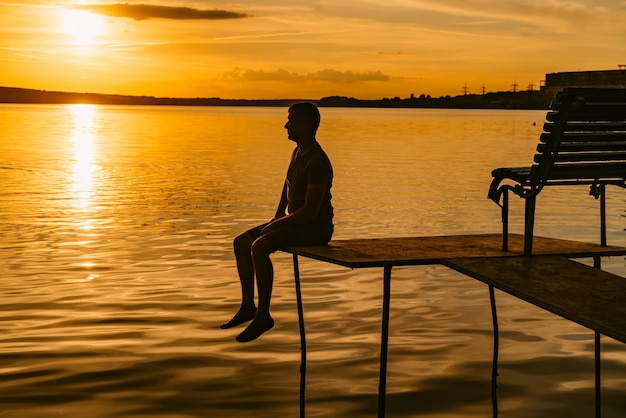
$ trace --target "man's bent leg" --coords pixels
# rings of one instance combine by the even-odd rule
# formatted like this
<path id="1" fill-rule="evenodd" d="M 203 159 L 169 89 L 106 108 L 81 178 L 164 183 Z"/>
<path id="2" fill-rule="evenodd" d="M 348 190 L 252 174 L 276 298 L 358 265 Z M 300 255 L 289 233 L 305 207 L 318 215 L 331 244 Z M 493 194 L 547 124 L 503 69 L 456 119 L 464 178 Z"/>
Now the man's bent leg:
<path id="1" fill-rule="evenodd" d="M 269 313 L 274 274 L 270 256 L 276 250 L 290 246 L 303 245 L 318 245 L 327 243 L 332 235 L 332 225 L 325 226 L 311 225 L 304 225 L 276 229 L 262 236 L 252 244 L 252 257 L 256 274 L 257 286 L 259 299 L 257 312 L 254 319 L 242 333 L 236 337 L 238 342 L 245 342 L 254 340 L 274 326 L 274 322 Z"/>
<path id="2" fill-rule="evenodd" d="M 269 314 L 274 274 L 273 266 L 269 256 L 278 249 L 267 236 L 262 236 L 253 243 L 251 252 L 256 276 L 258 295 L 258 310 Z"/>
<path id="3" fill-rule="evenodd" d="M 233 245 L 241 287 L 242 297 L 242 303 L 239 310 L 229 322 L 220 325 L 220 328 L 225 329 L 231 328 L 240 325 L 253 319 L 256 313 L 256 308 L 254 304 L 254 266 L 251 253 L 252 242 L 259 236 L 261 228 L 265 225 L 261 225 L 246 232 L 236 237 L 233 243 Z"/>
<path id="4" fill-rule="evenodd" d="M 256 275 L 258 294 L 259 299 L 257 312 L 253 320 L 243 332 L 236 337 L 237 341 L 242 342 L 246 342 L 254 340 L 274 326 L 274 322 L 269 313 L 274 274 L 270 256 L 277 248 L 267 237 L 263 236 L 255 241 L 252 245 L 252 258 Z"/>
<path id="5" fill-rule="evenodd" d="M 236 259 L 236 264 L 239 277 L 241 283 L 242 299 L 243 304 L 254 304 L 254 266 L 251 253 L 252 244 L 257 237 L 255 236 L 251 236 L 249 232 L 245 232 L 234 239 L 233 246 Z"/>

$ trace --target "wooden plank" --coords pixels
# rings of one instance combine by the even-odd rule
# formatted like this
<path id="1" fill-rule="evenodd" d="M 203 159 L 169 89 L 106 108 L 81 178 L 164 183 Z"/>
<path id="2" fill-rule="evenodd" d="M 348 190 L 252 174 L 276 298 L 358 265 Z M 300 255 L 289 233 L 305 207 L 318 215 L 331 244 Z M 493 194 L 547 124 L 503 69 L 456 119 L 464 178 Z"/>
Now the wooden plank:
<path id="1" fill-rule="evenodd" d="M 584 265 L 560 256 L 534 256 L 528 257 L 488 258 L 476 259 L 449 259 L 444 261 L 444 265 L 553 313 L 622 342 L 626 342 L 626 279 L 610 273 Z"/>
<path id="2" fill-rule="evenodd" d="M 557 105 L 561 102 L 567 100 L 576 100 L 579 96 L 583 96 L 588 102 L 602 102 L 618 100 L 624 101 L 625 97 L 624 90 L 623 88 L 608 88 L 600 87 L 596 88 L 582 87 L 566 87 L 559 93 L 557 95 L 553 104 Z"/>
<path id="3" fill-rule="evenodd" d="M 597 104 L 587 103 L 584 107 L 573 111 L 569 113 L 567 118 L 568 122 L 572 121 L 585 123 L 591 121 L 614 122 L 623 121 L 626 114 L 626 103 L 607 103 Z"/>
<path id="4" fill-rule="evenodd" d="M 561 149 L 558 154 L 549 157 L 542 155 L 536 155 L 534 158 L 534 162 L 541 163 L 543 159 L 551 159 L 554 163 L 556 165 L 563 163 L 581 163 L 579 164 L 568 164 L 573 168 L 585 170 L 587 165 L 591 163 L 598 164 L 604 164 L 609 161 L 612 163 L 626 161 L 626 152 L 615 149 L 614 150 L 599 152 L 589 152 L 581 150 L 576 151 L 564 150 Z M 622 177 L 626 177 L 626 173 L 622 172 L 621 171 Z"/>
<path id="5" fill-rule="evenodd" d="M 464 235 L 367 239 L 335 240 L 324 246 L 292 247 L 283 250 L 287 252 L 318 260 L 353 268 L 413 265 L 441 264 L 444 259 L 458 258 L 509 257 L 523 255 L 523 234 L 509 234 L 509 251 L 501 251 L 502 239 L 501 234 L 480 234 L 478 235 Z M 595 255 L 626 255 L 626 248 L 613 246 L 603 247 L 597 244 L 541 237 L 534 237 L 533 254 L 542 255 L 562 255 L 573 258 L 588 257 Z"/>
<path id="6" fill-rule="evenodd" d="M 549 179 L 559 179 L 564 180 L 569 179 L 573 180 L 580 179 L 598 179 L 601 181 L 611 179 L 626 179 L 626 163 L 622 162 L 604 162 L 606 163 L 567 164 L 555 164 L 550 170 L 549 175 Z M 533 171 L 537 171 L 542 168 L 538 166 L 532 166 Z"/>
<path id="7" fill-rule="evenodd" d="M 622 131 L 626 130 L 626 123 L 622 121 L 610 122 L 596 121 L 591 122 L 576 122 L 568 123 L 566 127 L 566 131 L 570 132 L 579 131 L 602 131 L 606 132 L 611 131 Z M 555 126 L 554 122 L 544 122 L 543 129 L 546 134 L 542 134 L 541 136 L 547 135 L 554 130 L 556 126 Z"/>
<path id="8" fill-rule="evenodd" d="M 617 140 L 614 142 L 604 141 L 592 142 L 594 141 L 586 142 L 575 142 L 561 143 L 559 149 L 559 154 L 570 152 L 599 152 L 622 151 L 626 150 L 626 139 L 624 140 Z M 541 153 L 547 150 L 547 144 L 539 144 L 537 147 L 537 151 Z"/>

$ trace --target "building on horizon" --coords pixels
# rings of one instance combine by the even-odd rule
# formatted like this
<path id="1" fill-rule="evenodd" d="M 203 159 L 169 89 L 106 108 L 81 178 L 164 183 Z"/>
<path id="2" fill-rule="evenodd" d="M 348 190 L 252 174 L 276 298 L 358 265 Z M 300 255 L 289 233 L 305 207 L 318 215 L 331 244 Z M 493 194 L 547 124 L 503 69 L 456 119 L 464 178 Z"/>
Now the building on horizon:
<path id="1" fill-rule="evenodd" d="M 573 72 L 564 72 L 550 73 L 546 74 L 546 78 L 540 90 L 550 97 L 552 97 L 559 91 L 566 87 L 592 87 L 615 88 L 626 88 L 626 66 L 620 65 L 618 70 L 579 71 Z"/>

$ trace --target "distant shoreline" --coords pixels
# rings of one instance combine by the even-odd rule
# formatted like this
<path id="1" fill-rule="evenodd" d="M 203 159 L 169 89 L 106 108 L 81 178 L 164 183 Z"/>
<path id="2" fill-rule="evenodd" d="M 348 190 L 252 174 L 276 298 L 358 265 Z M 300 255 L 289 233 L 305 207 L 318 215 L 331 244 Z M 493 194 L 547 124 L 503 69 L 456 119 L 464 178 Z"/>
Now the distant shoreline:
<path id="1" fill-rule="evenodd" d="M 544 110 L 549 108 L 550 98 L 540 91 L 503 92 L 487 93 L 479 95 L 471 94 L 456 96 L 443 96 L 438 98 L 422 95 L 418 97 L 402 98 L 397 97 L 368 100 L 342 96 L 330 96 L 318 100 L 298 99 L 233 99 L 211 98 L 176 98 L 145 96 L 133 96 L 90 93 L 60 92 L 10 87 L 0 87 L 0 103 L 47 104 L 89 104 L 134 105 L 203 106 L 248 106 L 287 107 L 295 102 L 308 101 L 315 103 L 321 107 L 357 107 L 380 108 L 446 108 L 469 109 L 529 109 Z"/>

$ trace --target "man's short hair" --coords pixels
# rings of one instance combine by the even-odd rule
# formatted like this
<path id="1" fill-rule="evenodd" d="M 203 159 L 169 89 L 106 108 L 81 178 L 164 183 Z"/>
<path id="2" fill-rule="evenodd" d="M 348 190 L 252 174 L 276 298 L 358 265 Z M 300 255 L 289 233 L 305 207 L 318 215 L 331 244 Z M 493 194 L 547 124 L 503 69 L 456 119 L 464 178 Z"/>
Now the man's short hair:
<path id="1" fill-rule="evenodd" d="M 292 112 L 296 114 L 298 118 L 302 118 L 309 123 L 314 133 L 316 132 L 320 124 L 321 117 L 318 109 L 316 105 L 312 103 L 308 102 L 301 102 L 293 104 L 289 109 L 289 112 Z"/>

